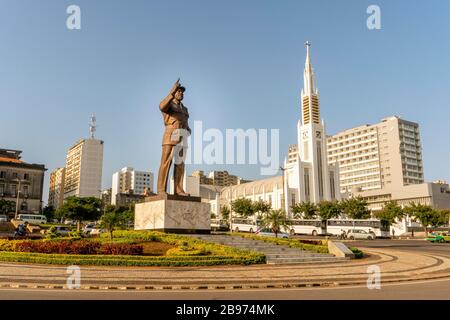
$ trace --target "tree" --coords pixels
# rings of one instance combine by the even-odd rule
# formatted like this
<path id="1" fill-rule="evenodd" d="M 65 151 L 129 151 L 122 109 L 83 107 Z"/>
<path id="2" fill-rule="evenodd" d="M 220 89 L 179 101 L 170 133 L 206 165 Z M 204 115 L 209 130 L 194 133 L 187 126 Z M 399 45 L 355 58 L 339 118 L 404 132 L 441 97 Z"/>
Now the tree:
<path id="1" fill-rule="evenodd" d="M 307 219 L 313 219 L 316 217 L 318 209 L 316 205 L 310 202 L 306 202 L 302 201 L 301 203 L 298 203 L 292 206 L 291 207 L 291 208 L 294 213 L 294 218 L 298 219 L 302 218 Z"/>
<path id="2" fill-rule="evenodd" d="M 62 219 L 67 218 L 77 221 L 77 232 L 80 232 L 81 228 L 81 222 L 87 220 L 96 220 L 100 217 L 101 213 L 100 209 L 101 205 L 101 200 L 97 198 L 93 197 L 78 197 L 72 196 L 67 198 L 65 202 L 57 211 L 57 216 Z"/>
<path id="3" fill-rule="evenodd" d="M 220 210 L 220 211 L 222 218 L 223 219 L 228 220 L 230 215 L 230 208 L 229 210 L 228 206 L 222 206 Z"/>
<path id="4" fill-rule="evenodd" d="M 354 198 L 346 199 L 342 200 L 340 204 L 342 213 L 344 213 L 348 218 L 353 219 L 365 219 L 370 218 L 371 213 L 369 209 L 367 209 L 367 203 L 363 198 L 359 197 L 352 197 Z"/>
<path id="5" fill-rule="evenodd" d="M 334 218 L 338 217 L 340 215 L 341 211 L 340 204 L 336 201 L 321 201 L 318 206 L 318 208 L 317 213 L 321 220 L 324 221 Z"/>
<path id="6" fill-rule="evenodd" d="M 101 227 L 107 229 L 110 234 L 110 239 L 113 240 L 113 231 L 117 228 L 121 227 L 125 227 L 128 222 L 132 221 L 133 217 L 133 212 L 129 208 L 120 206 L 108 205 L 105 208 L 105 212 L 101 218 Z"/>
<path id="7" fill-rule="evenodd" d="M 15 203 L 16 202 L 3 199 L 0 199 L 0 213 L 5 214 L 7 214 L 14 211 L 15 207 Z"/>
<path id="8" fill-rule="evenodd" d="M 375 215 L 380 221 L 383 227 L 387 229 L 391 225 L 398 219 L 402 219 L 404 217 L 405 213 L 403 209 L 398 205 L 396 201 L 390 201 L 386 203 L 381 211 L 375 213 Z"/>
<path id="9" fill-rule="evenodd" d="M 240 198 L 231 202 L 231 207 L 232 211 L 233 211 L 244 217 L 248 217 L 253 215 L 254 213 L 254 209 L 253 204 L 251 200 L 246 198 Z"/>
<path id="10" fill-rule="evenodd" d="M 260 200 L 258 201 L 253 203 L 253 210 L 255 213 L 259 213 L 259 215 L 257 216 L 261 217 L 265 214 L 269 212 L 271 209 L 271 204 L 262 200 Z"/>
<path id="11" fill-rule="evenodd" d="M 54 207 L 50 205 L 51 206 L 45 206 L 42 211 L 42 213 L 47 219 L 47 221 L 50 221 L 55 218 L 55 211 Z"/>
<path id="12" fill-rule="evenodd" d="M 291 224 L 286 214 L 283 209 L 280 209 L 276 210 L 270 210 L 262 219 L 262 223 L 261 221 L 262 226 L 266 228 L 270 228 L 277 238 L 278 233 L 279 233 L 283 230 L 281 229 L 288 230 Z"/>
<path id="13" fill-rule="evenodd" d="M 428 233 L 428 226 L 435 227 L 441 225 L 442 219 L 441 214 L 430 206 L 420 204 L 412 203 L 404 209 L 416 222 L 421 223 L 424 229 L 425 235 L 426 237 Z"/>
<path id="14" fill-rule="evenodd" d="M 439 212 L 440 220 L 439 225 L 449 225 L 450 228 L 450 210 L 445 209 L 437 211 Z"/>

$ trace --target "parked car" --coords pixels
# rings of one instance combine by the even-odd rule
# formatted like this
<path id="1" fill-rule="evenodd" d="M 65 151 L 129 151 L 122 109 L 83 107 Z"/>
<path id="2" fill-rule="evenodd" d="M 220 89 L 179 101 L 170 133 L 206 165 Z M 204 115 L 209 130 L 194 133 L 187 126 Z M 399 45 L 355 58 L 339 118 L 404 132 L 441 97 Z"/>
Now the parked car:
<path id="1" fill-rule="evenodd" d="M 107 230 L 102 228 L 96 227 L 92 229 L 89 234 L 92 235 L 100 235 L 100 233 L 108 232 L 107 231 Z"/>
<path id="2" fill-rule="evenodd" d="M 65 236 L 69 234 L 72 230 L 67 226 L 52 226 L 50 229 L 46 230 L 42 230 L 41 233 L 46 234 L 51 230 L 58 235 L 63 236 Z"/>
<path id="3" fill-rule="evenodd" d="M 8 222 L 8 216 L 6 215 L 0 215 L 0 222 Z"/>
<path id="4" fill-rule="evenodd" d="M 372 232 L 368 232 L 364 230 L 360 229 L 352 229 L 347 232 L 347 239 L 354 240 L 354 239 L 371 240 L 375 239 L 376 235 Z"/>
<path id="5" fill-rule="evenodd" d="M 97 229 L 98 229 L 98 226 L 94 223 L 89 223 L 84 226 L 82 230 L 84 234 L 91 234 L 92 230 Z"/>
<path id="6" fill-rule="evenodd" d="M 430 233 L 427 238 L 426 240 L 434 243 L 438 242 L 441 243 L 450 242 L 450 233 L 446 232 L 441 232 L 437 233 Z"/>
<path id="7" fill-rule="evenodd" d="M 275 237 L 275 233 L 269 228 L 264 228 L 262 229 L 258 229 L 256 232 L 256 234 L 263 236 L 271 237 Z M 288 233 L 284 232 L 279 232 L 277 235 L 278 238 L 290 238 L 290 236 Z"/>
<path id="8" fill-rule="evenodd" d="M 24 222 L 28 222 L 29 224 L 36 225 L 41 224 L 45 224 L 47 223 L 47 219 L 44 215 L 30 214 L 19 214 L 18 217 L 18 219 Z"/>
<path id="9" fill-rule="evenodd" d="M 65 220 L 64 220 L 63 224 L 75 226 L 77 223 L 76 221 L 68 219 L 67 219 Z"/>

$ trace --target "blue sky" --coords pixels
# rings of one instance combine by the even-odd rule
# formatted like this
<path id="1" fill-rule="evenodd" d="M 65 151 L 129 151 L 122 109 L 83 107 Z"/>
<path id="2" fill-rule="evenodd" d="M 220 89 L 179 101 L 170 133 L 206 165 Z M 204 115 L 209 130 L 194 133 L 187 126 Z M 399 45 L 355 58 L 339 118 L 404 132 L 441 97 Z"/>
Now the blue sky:
<path id="1" fill-rule="evenodd" d="M 367 123 L 374 123 L 389 115 L 397 115 L 420 124 L 426 180 L 450 179 L 450 143 L 448 139 L 450 86 L 450 2 L 442 0 L 422 1 L 381 1 L 377 0 L 315 1 L 236 0 L 222 1 L 200 0 L 187 1 L 101 0 L 0 0 L 0 147 L 23 150 L 24 161 L 46 164 L 49 170 L 46 176 L 44 203 L 47 199 L 49 171 L 64 165 L 67 149 L 79 139 L 89 135 L 88 124 L 90 115 L 95 112 L 98 122 L 97 137 L 105 140 L 103 179 L 103 188 L 110 186 L 112 173 L 126 166 L 156 172 L 159 164 L 163 125 L 158 105 L 178 76 L 187 89 L 184 103 L 190 108 L 191 120 L 203 120 L 204 128 L 280 128 L 280 157 L 284 157 L 288 145 L 295 142 L 305 51 L 304 40 L 312 41 L 312 60 L 321 97 L 321 116 L 326 121 L 328 134 Z M 188 172 L 197 169 L 226 169 L 245 178 L 254 179 L 259 178 L 259 166 L 205 166 L 188 166 Z M 69 31 L 66 27 L 66 8 L 72 4 L 80 5 L 82 14 L 82 30 Z M 367 6 L 375 3 L 381 7 L 382 30 L 367 30 Z"/>

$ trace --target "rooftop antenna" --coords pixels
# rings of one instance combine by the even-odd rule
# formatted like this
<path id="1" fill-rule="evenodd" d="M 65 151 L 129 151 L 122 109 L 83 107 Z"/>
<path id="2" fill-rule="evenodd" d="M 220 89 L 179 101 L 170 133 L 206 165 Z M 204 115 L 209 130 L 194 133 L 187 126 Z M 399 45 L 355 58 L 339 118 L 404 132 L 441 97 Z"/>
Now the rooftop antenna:
<path id="1" fill-rule="evenodd" d="M 90 129 L 90 135 L 91 139 L 95 139 L 95 134 L 97 125 L 96 124 L 96 118 L 94 114 L 93 114 L 90 119 L 92 121 L 89 123 Z"/>

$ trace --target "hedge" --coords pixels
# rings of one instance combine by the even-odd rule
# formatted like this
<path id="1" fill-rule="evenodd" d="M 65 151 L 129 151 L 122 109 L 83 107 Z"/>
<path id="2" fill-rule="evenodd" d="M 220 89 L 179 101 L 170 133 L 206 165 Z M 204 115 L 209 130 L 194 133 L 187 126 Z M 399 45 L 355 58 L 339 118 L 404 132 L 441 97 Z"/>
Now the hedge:
<path id="1" fill-rule="evenodd" d="M 261 255 L 236 258 L 220 256 L 194 257 L 164 257 L 142 256 L 117 256 L 95 255 L 73 255 L 51 254 L 30 253 L 16 252 L 0 252 L 0 260 L 6 262 L 38 263 L 41 264 L 76 265 L 91 265 L 114 266 L 198 266 L 221 265 L 242 264 L 246 265 L 250 264 L 265 263 L 265 256 Z"/>

